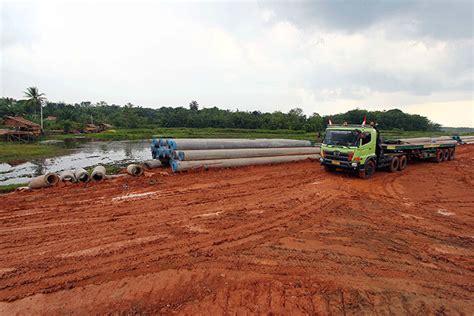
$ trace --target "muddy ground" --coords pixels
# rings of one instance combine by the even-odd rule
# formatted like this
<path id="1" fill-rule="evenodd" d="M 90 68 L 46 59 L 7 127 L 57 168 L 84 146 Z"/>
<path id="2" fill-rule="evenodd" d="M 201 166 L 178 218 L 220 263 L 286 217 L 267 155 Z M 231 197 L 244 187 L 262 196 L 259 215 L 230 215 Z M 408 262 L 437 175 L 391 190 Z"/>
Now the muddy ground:
<path id="1" fill-rule="evenodd" d="M 339 173 L 328 174 L 314 161 L 272 166 L 263 166 L 172 175 L 158 171 L 139 178 L 126 177 L 98 183 L 65 186 L 29 192 L 14 192 L 0 197 L 0 314 L 92 314 L 109 312 L 138 313 L 219 314 L 223 313 L 330 314 L 474 314 L 474 145 L 458 148 L 457 160 L 439 164 L 427 162 L 410 164 L 405 171 L 393 174 L 379 171 L 370 181 Z"/>

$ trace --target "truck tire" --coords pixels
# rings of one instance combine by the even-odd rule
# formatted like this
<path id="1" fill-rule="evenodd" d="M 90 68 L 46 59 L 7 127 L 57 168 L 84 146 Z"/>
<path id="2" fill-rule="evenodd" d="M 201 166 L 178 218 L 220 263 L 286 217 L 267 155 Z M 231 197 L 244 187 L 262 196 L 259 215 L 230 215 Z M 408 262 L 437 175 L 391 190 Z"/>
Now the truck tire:
<path id="1" fill-rule="evenodd" d="M 399 167 L 399 162 L 400 162 L 398 157 L 396 156 L 395 155 L 392 159 L 392 160 L 389 167 L 389 172 L 393 172 L 392 173 L 397 171 Z"/>
<path id="2" fill-rule="evenodd" d="M 376 169 L 375 163 L 373 160 L 369 160 L 366 164 L 364 169 L 363 171 L 359 171 L 359 174 L 358 174 L 360 178 L 367 179 L 369 178 L 375 173 Z"/>
<path id="3" fill-rule="evenodd" d="M 444 152 L 443 154 L 442 150 L 437 149 L 436 151 L 436 155 L 435 160 L 437 163 L 440 163 L 444 161 Z"/>
<path id="4" fill-rule="evenodd" d="M 449 160 L 449 150 L 447 149 L 445 149 L 443 150 L 444 156 L 443 160 L 445 161 Z"/>
<path id="5" fill-rule="evenodd" d="M 399 157 L 399 165 L 398 170 L 401 171 L 405 169 L 406 169 L 407 165 L 407 156 L 405 155 L 403 155 Z"/>
<path id="6" fill-rule="evenodd" d="M 449 156 L 448 160 L 450 160 L 450 161 L 455 159 L 455 148 L 450 148 L 449 151 Z"/>

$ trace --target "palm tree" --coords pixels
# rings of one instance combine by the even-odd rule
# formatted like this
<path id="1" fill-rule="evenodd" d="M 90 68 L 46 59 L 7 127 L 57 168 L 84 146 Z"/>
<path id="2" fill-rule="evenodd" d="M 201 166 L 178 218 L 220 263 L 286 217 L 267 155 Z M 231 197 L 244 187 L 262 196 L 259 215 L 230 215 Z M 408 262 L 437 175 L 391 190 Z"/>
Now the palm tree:
<path id="1" fill-rule="evenodd" d="M 29 87 L 24 93 L 25 97 L 26 97 L 29 104 L 33 106 L 34 112 L 35 117 L 36 115 L 36 110 L 39 106 L 40 109 L 41 115 L 41 128 L 43 128 L 42 106 L 42 102 L 46 100 L 45 94 L 44 93 L 40 93 L 38 88 L 36 87 Z"/>

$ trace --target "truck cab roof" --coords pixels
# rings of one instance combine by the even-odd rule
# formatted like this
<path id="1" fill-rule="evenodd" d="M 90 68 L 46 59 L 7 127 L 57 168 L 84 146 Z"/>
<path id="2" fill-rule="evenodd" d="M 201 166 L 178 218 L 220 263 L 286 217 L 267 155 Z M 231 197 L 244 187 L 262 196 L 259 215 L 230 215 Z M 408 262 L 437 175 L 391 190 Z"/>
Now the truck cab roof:
<path id="1" fill-rule="evenodd" d="M 369 125 L 358 125 L 350 124 L 348 125 L 329 125 L 328 124 L 327 129 L 340 130 L 355 130 L 355 129 L 363 131 L 370 131 L 375 129 L 375 128 Z"/>

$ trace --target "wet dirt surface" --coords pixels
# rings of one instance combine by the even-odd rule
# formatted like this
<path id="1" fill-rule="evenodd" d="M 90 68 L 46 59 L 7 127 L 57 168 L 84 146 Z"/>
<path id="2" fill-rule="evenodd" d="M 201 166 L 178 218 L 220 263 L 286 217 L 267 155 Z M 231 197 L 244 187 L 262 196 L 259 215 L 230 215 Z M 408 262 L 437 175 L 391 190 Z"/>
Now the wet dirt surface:
<path id="1" fill-rule="evenodd" d="M 261 313 L 290 314 L 474 314 L 474 146 L 459 147 L 456 160 L 440 163 L 411 163 L 405 171 L 396 173 L 379 172 L 368 181 L 341 173 L 328 174 L 315 162 L 309 162 L 170 175 L 160 170 L 138 178 L 125 177 L 98 183 L 65 186 L 29 192 L 14 192 L 0 197 L 0 314 L 94 314 L 101 313 L 256 314 Z"/>

